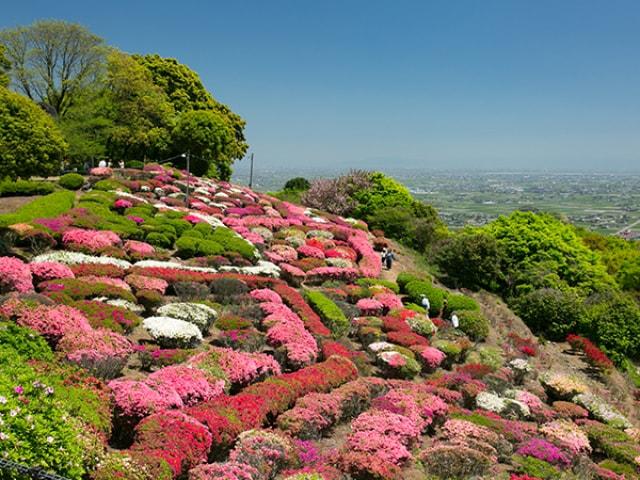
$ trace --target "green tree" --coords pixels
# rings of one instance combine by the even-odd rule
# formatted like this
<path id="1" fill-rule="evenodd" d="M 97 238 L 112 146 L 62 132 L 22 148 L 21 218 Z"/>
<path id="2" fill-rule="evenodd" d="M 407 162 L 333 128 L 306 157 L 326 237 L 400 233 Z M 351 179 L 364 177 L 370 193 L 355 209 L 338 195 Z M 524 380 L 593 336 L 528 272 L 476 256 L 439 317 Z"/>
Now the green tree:
<path id="1" fill-rule="evenodd" d="M 284 190 L 297 191 L 304 191 L 310 189 L 310 182 L 306 178 L 302 177 L 297 177 L 290 179 L 286 182 L 284 186 Z"/>
<path id="2" fill-rule="evenodd" d="M 154 83 L 166 93 L 176 112 L 185 113 L 191 110 L 199 110 L 212 111 L 218 114 L 219 118 L 223 119 L 233 134 L 231 143 L 224 146 L 230 160 L 242 159 L 248 148 L 244 135 L 245 121 L 227 106 L 217 101 L 204 86 L 198 74 L 187 66 L 172 58 L 164 58 L 156 55 L 134 55 L 134 59 L 150 72 Z"/>
<path id="3" fill-rule="evenodd" d="M 107 49 L 102 39 L 78 24 L 54 20 L 45 20 L 36 22 L 29 26 L 9 29 L 0 32 L 0 43 L 4 45 L 7 57 L 13 66 L 10 72 L 14 86 L 32 100 L 40 104 L 55 117 L 64 117 L 69 108 L 78 100 L 78 95 L 90 85 L 96 82 L 104 68 Z"/>
<path id="4" fill-rule="evenodd" d="M 161 156 L 167 154 L 171 141 L 171 130 L 174 119 L 174 109 L 163 90 L 153 83 L 150 73 L 130 56 L 121 52 L 112 52 L 108 57 L 105 97 L 102 104 L 104 115 L 112 124 L 107 127 L 108 137 L 105 150 L 110 157 L 121 159 L 139 159 L 146 155 Z"/>
<path id="5" fill-rule="evenodd" d="M 474 290 L 485 289 L 491 291 L 499 291 L 504 285 L 504 277 L 502 270 L 505 260 L 504 255 L 497 242 L 491 235 L 480 230 L 468 228 L 447 238 L 439 248 L 435 258 L 436 262 L 444 274 L 443 280 L 450 286 L 454 288 L 464 287 Z"/>
<path id="6" fill-rule="evenodd" d="M 234 137 L 232 129 L 221 115 L 213 111 L 207 110 L 193 110 L 181 114 L 173 131 L 172 135 L 175 148 L 179 151 L 190 151 L 193 156 L 191 163 L 191 171 L 196 175 L 202 175 L 206 174 L 227 181 L 231 175 L 231 165 L 233 161 L 233 147 Z"/>
<path id="7" fill-rule="evenodd" d="M 0 43 L 0 87 L 7 87 L 10 81 L 8 73 L 10 69 L 11 65 L 10 61 L 8 59 L 5 54 L 5 47 Z"/>
<path id="8" fill-rule="evenodd" d="M 46 176 L 59 172 L 62 159 L 67 147 L 60 131 L 52 119 L 41 109 L 29 99 L 0 86 L 0 171 L 2 175 L 15 179 L 19 177 L 27 178 L 33 175 Z"/>
<path id="9" fill-rule="evenodd" d="M 584 311 L 583 301 L 574 293 L 548 288 L 543 288 L 531 292 L 515 300 L 513 306 L 515 311 L 535 333 L 542 333 L 550 340 L 563 341 L 569 333 L 575 332 L 577 327 L 584 321 Z"/>

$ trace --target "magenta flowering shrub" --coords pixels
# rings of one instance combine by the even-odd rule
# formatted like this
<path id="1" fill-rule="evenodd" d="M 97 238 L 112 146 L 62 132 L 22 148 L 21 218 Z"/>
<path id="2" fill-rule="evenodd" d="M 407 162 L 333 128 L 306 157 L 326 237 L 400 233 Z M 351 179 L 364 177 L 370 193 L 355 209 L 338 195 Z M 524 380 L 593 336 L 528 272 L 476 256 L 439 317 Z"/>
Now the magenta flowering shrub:
<path id="1" fill-rule="evenodd" d="M 144 382 L 156 391 L 161 391 L 172 388 L 180 397 L 185 406 L 193 405 L 199 402 L 208 400 L 224 393 L 224 381 L 209 382 L 205 373 L 198 369 L 190 366 L 180 365 L 175 365 L 162 368 L 148 376 Z"/>
<path id="2" fill-rule="evenodd" d="M 358 270 L 354 268 L 326 267 L 318 267 L 310 270 L 306 273 L 307 278 L 314 283 L 321 283 L 328 280 L 344 281 L 342 282 L 352 283 L 359 277 Z"/>
<path id="3" fill-rule="evenodd" d="M 530 456 L 547 462 L 556 465 L 563 466 L 567 466 L 571 463 L 567 455 L 555 445 L 541 438 L 532 438 L 519 447 L 516 453 L 523 456 Z"/>
<path id="4" fill-rule="evenodd" d="M 131 288 L 128 283 L 123 280 L 119 278 L 115 278 L 106 276 L 87 275 L 77 277 L 86 283 L 91 284 L 104 284 L 113 286 L 130 292 Z"/>
<path id="5" fill-rule="evenodd" d="M 264 312 L 268 314 L 263 320 L 263 325 L 268 328 L 266 337 L 268 342 L 275 347 L 282 347 L 285 351 L 287 360 L 293 365 L 298 367 L 315 361 L 318 355 L 318 347 L 316 342 L 312 335 L 306 330 L 303 322 L 298 315 L 291 310 L 288 306 L 280 303 L 265 302 L 260 305 Z"/>
<path id="6" fill-rule="evenodd" d="M 28 264 L 31 271 L 33 278 L 35 284 L 49 280 L 65 278 L 75 278 L 73 271 L 67 266 L 63 264 L 55 262 L 40 262 Z"/>
<path id="7" fill-rule="evenodd" d="M 375 278 L 380 275 L 382 268 L 381 262 L 379 256 L 375 251 L 369 242 L 365 232 L 357 230 L 353 230 L 354 234 L 349 237 L 348 240 L 349 245 L 356 251 L 360 258 L 359 267 L 362 276 L 371 278 Z"/>
<path id="8" fill-rule="evenodd" d="M 184 405 L 177 392 L 171 387 L 165 387 L 163 390 L 159 391 L 152 388 L 144 382 L 125 379 L 117 379 L 109 382 L 108 385 L 111 390 L 112 401 L 114 405 L 114 414 L 116 418 L 116 423 L 129 427 L 136 424 L 138 421 L 154 412 L 172 408 L 180 408 Z"/>
<path id="9" fill-rule="evenodd" d="M 125 277 L 125 281 L 136 291 L 143 290 L 151 290 L 159 292 L 160 294 L 164 294 L 168 286 L 168 282 L 160 278 L 151 277 L 137 274 L 130 274 Z"/>
<path id="10" fill-rule="evenodd" d="M 23 293 L 28 292 L 33 290 L 32 274 L 29 266 L 19 259 L 12 257 L 0 257 L 0 293 L 18 292 Z"/>
<path id="11" fill-rule="evenodd" d="M 93 230 L 87 230 L 75 228 L 67 229 L 63 234 L 62 239 L 63 244 L 66 246 L 74 247 L 87 250 L 92 252 L 96 252 L 106 248 L 115 246 L 121 243 L 120 237 L 114 232 L 106 230 L 101 231 Z"/>
<path id="12" fill-rule="evenodd" d="M 306 244 L 301 246 L 297 250 L 298 256 L 314 258 L 324 259 L 325 257 L 323 250 Z"/>
<path id="13" fill-rule="evenodd" d="M 124 210 L 124 209 L 133 207 L 133 203 L 129 200 L 120 198 L 121 199 L 117 199 L 114 203 L 114 208 L 120 210 Z"/>
<path id="14" fill-rule="evenodd" d="M 16 321 L 19 325 L 30 328 L 44 336 L 47 340 L 55 345 L 63 337 L 68 334 L 78 333 L 79 334 L 87 334 L 93 330 L 86 318 L 79 310 L 63 305 L 48 306 L 46 305 L 41 305 L 33 308 L 24 308 L 19 311 Z"/>

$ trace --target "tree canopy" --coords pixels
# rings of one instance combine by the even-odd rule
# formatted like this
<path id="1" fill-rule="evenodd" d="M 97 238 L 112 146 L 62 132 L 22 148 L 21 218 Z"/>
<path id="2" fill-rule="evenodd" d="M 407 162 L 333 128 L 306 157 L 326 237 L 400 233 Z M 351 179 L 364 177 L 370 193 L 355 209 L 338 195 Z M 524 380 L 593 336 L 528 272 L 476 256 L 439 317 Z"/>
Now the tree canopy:
<path id="1" fill-rule="evenodd" d="M 36 172 L 43 176 L 58 173 L 67 145 L 53 119 L 28 98 L 10 91 L 4 87 L 0 87 L 0 171 L 2 175 L 15 179 L 19 177 L 27 178 Z"/>
<path id="2" fill-rule="evenodd" d="M 11 64 L 5 54 L 5 47 L 0 44 L 0 87 L 7 87 L 9 84 L 9 79 L 8 72 L 10 68 Z"/>
<path id="3" fill-rule="evenodd" d="M 67 111 L 78 99 L 79 92 L 98 80 L 103 70 L 107 48 L 103 40 L 78 24 L 55 20 L 42 20 L 28 26 L 9 29 L 0 32 L 0 41 L 4 46 L 12 67 L 10 72 L 13 85 L 32 100 L 40 104 L 55 117 L 63 117 Z"/>

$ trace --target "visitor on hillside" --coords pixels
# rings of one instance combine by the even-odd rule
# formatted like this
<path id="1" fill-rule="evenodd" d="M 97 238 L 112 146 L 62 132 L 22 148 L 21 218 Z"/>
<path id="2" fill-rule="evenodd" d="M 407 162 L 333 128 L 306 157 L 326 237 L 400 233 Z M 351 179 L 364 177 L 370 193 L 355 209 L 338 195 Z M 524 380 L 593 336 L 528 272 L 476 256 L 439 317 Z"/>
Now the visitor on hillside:
<path id="1" fill-rule="evenodd" d="M 421 304 L 422 306 L 426 311 L 428 313 L 430 309 L 430 302 L 428 298 L 427 298 L 425 294 L 421 295 Z"/>
<path id="2" fill-rule="evenodd" d="M 385 262 L 387 270 L 391 270 L 393 261 L 395 259 L 395 255 L 391 249 L 389 249 L 386 254 L 385 258 Z"/>
<path id="3" fill-rule="evenodd" d="M 453 314 L 451 318 L 451 320 L 453 327 L 457 329 L 459 326 L 459 319 L 457 315 L 455 314 Z"/>
<path id="4" fill-rule="evenodd" d="M 106 168 L 107 166 L 107 162 L 103 159 L 102 161 L 101 159 L 98 165 L 99 168 Z"/>
<path id="5" fill-rule="evenodd" d="M 383 266 L 385 265 L 386 261 L 386 257 L 388 253 L 388 250 L 385 246 L 381 252 L 381 262 Z"/>
<path id="6" fill-rule="evenodd" d="M 107 164 L 107 166 L 108 168 L 112 168 L 112 162 L 110 159 Z"/>
<path id="7" fill-rule="evenodd" d="M 120 169 L 124 169 L 125 167 L 125 162 L 122 160 L 120 160 L 119 163 L 119 167 Z"/>

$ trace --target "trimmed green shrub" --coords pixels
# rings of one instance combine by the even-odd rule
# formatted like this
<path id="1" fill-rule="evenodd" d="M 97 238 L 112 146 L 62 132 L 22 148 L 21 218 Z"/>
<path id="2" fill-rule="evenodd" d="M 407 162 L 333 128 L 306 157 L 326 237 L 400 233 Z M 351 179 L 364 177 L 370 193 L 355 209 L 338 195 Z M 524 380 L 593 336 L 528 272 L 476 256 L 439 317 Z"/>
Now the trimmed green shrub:
<path id="1" fill-rule="evenodd" d="M 143 169 L 144 167 L 144 162 L 135 160 L 130 160 L 125 163 L 125 167 L 127 168 L 136 169 Z"/>
<path id="2" fill-rule="evenodd" d="M 113 179 L 104 179 L 100 180 L 93 185 L 93 189 L 103 191 L 117 190 L 121 190 L 126 192 L 130 192 L 130 189 L 126 187 L 118 181 Z"/>
<path id="3" fill-rule="evenodd" d="M 414 274 L 407 272 L 402 272 L 397 275 L 396 282 L 399 288 L 400 292 L 406 293 L 406 285 L 414 281 L 422 281 L 423 279 Z"/>
<path id="4" fill-rule="evenodd" d="M 347 334 L 350 328 L 350 322 L 340 308 L 324 294 L 318 291 L 306 290 L 305 297 L 308 303 L 321 318 L 323 322 L 332 332 L 334 337 L 340 337 Z"/>
<path id="5" fill-rule="evenodd" d="M 146 235 L 146 240 L 148 243 L 157 247 L 164 248 L 170 248 L 173 246 L 173 242 L 164 234 L 156 232 L 152 232 Z"/>
<path id="6" fill-rule="evenodd" d="M 27 223 L 37 218 L 53 218 L 64 213 L 73 207 L 75 196 L 74 192 L 64 191 L 58 191 L 37 199 L 21 207 L 14 213 L 0 215 L 0 227 L 6 226 L 17 223 Z"/>
<path id="7" fill-rule="evenodd" d="M 561 475 L 560 471 L 550 463 L 530 456 L 525 456 L 515 455 L 513 458 L 513 462 L 519 472 L 524 473 L 530 476 L 545 480 L 552 480 L 559 479 Z"/>
<path id="8" fill-rule="evenodd" d="M 66 189 L 70 190 L 74 190 L 74 191 L 79 189 L 83 186 L 84 182 L 84 178 L 82 175 L 75 173 L 68 173 L 61 176 L 58 182 L 60 186 Z"/>
<path id="9" fill-rule="evenodd" d="M 386 287 L 395 293 L 398 294 L 400 290 L 399 289 L 398 285 L 394 282 L 388 280 L 373 278 L 360 278 L 356 280 L 356 284 L 363 287 L 369 287 L 377 285 Z"/>
<path id="10" fill-rule="evenodd" d="M 243 257 L 249 260 L 255 260 L 256 256 L 255 247 L 230 229 L 225 227 L 216 227 L 212 234 L 207 235 L 206 239 L 217 243 L 222 246 L 224 252 L 237 252 Z M 214 255 L 218 253 L 207 253 L 204 255 Z"/>
<path id="11" fill-rule="evenodd" d="M 21 196 L 44 195 L 52 193 L 55 189 L 54 184 L 50 182 L 42 181 L 34 181 L 17 179 L 19 180 L 13 181 L 7 180 L 0 182 L 0 197 L 17 196 Z"/>
<path id="12" fill-rule="evenodd" d="M 405 286 L 406 291 L 412 302 L 417 304 L 421 304 L 422 295 L 425 295 L 428 299 L 430 303 L 430 314 L 433 316 L 439 315 L 444 305 L 445 291 L 434 286 L 430 282 L 417 280 L 419 281 L 412 281 Z"/>
<path id="13" fill-rule="evenodd" d="M 450 316 L 452 312 L 456 311 L 471 310 L 479 310 L 480 308 L 477 302 L 473 299 L 465 295 L 461 294 L 451 294 L 447 296 L 444 314 L 446 316 Z"/>
<path id="14" fill-rule="evenodd" d="M 488 336 L 490 327 L 487 319 L 480 311 L 472 310 L 464 310 L 466 311 L 455 312 L 459 318 L 460 327 L 458 327 L 473 340 L 483 340 Z"/>

